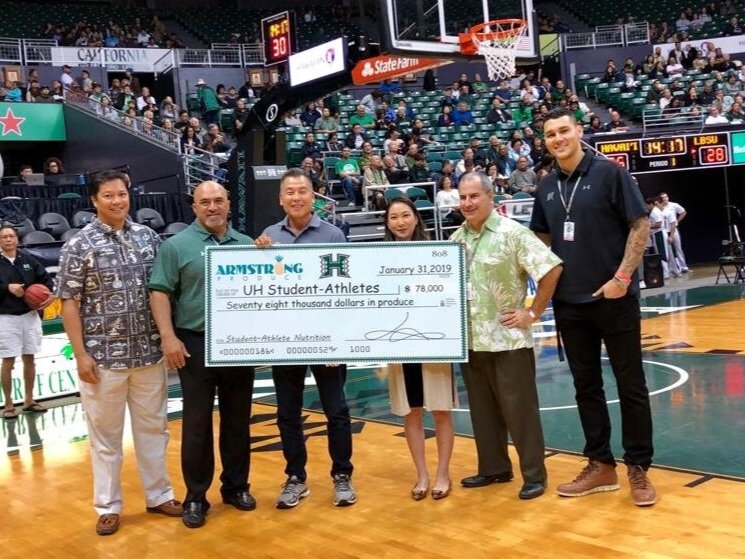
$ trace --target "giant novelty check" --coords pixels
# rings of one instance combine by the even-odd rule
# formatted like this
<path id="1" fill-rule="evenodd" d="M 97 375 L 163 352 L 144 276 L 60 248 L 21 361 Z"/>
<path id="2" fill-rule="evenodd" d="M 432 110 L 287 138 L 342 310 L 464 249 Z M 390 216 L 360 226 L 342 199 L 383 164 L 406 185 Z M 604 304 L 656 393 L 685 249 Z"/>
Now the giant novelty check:
<path id="1" fill-rule="evenodd" d="M 251 247 L 206 247 L 206 362 L 207 366 L 308 363 L 313 364 L 367 362 L 461 362 L 467 360 L 467 329 L 464 249 L 461 245 L 447 242 L 316 244 L 280 245 L 262 249 Z"/>

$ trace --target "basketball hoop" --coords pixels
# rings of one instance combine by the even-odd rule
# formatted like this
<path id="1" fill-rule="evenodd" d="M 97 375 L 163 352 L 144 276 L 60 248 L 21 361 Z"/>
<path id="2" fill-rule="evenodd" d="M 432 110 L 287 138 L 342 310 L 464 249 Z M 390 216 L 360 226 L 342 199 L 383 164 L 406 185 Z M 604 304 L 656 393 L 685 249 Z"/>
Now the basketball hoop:
<path id="1" fill-rule="evenodd" d="M 484 57 L 487 64 L 489 79 L 493 81 L 512 77 L 515 72 L 516 50 L 520 39 L 525 36 L 528 26 L 526 21 L 518 19 L 500 19 L 478 24 L 471 27 L 468 33 L 459 34 L 460 39 L 461 53 L 467 55 L 480 55 Z"/>

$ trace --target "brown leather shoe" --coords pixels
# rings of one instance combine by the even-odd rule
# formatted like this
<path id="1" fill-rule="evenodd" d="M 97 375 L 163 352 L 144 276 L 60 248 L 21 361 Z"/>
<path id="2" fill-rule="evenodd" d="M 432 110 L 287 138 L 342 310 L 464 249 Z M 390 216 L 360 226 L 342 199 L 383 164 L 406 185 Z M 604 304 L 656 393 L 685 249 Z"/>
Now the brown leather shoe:
<path id="1" fill-rule="evenodd" d="M 588 463 L 572 482 L 562 484 L 557 487 L 557 492 L 560 496 L 569 497 L 578 497 L 583 496 L 597 492 L 603 492 L 617 490 L 619 489 L 618 479 L 616 474 L 615 465 L 602 463 L 593 459 L 589 459 Z"/>
<path id="2" fill-rule="evenodd" d="M 105 536 L 114 534 L 118 530 L 120 522 L 119 519 L 119 514 L 109 513 L 99 516 L 96 526 L 96 531 L 98 535 Z"/>
<path id="3" fill-rule="evenodd" d="M 636 506 L 650 506 L 656 503 L 657 499 L 656 490 L 647 476 L 647 473 L 641 465 L 628 465 L 628 476 L 632 500 Z"/>
<path id="4" fill-rule="evenodd" d="M 171 517 L 181 517 L 183 514 L 183 508 L 182 503 L 176 500 L 170 500 L 155 507 L 146 507 L 147 512 L 161 514 Z"/>

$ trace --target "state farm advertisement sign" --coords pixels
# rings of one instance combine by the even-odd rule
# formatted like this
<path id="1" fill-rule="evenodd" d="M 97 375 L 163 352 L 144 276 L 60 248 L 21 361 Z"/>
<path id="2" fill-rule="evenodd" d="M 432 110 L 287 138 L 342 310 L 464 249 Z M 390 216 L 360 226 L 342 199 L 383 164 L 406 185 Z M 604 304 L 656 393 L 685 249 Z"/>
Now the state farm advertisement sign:
<path id="1" fill-rule="evenodd" d="M 406 74 L 418 72 L 437 67 L 451 63 L 451 60 L 416 57 L 406 57 L 382 55 L 377 57 L 362 60 L 358 62 L 352 71 L 353 83 L 359 85 L 395 78 Z"/>

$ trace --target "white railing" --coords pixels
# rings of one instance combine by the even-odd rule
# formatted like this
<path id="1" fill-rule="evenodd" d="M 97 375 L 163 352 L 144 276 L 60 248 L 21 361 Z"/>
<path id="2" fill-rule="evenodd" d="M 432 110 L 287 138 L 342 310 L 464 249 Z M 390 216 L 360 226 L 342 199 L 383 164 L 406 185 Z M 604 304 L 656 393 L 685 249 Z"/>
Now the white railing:
<path id="1" fill-rule="evenodd" d="M 153 141 L 175 152 L 180 152 L 180 141 L 181 135 L 178 131 L 166 129 L 147 121 L 141 117 L 132 117 L 110 105 L 103 105 L 97 99 L 87 98 L 83 95 L 74 95 L 70 94 L 66 100 L 67 104 L 72 105 L 84 110 L 99 119 L 137 136 Z"/>
<path id="2" fill-rule="evenodd" d="M 649 28 L 647 22 L 636 23 L 623 25 L 617 25 L 597 26 L 594 32 L 580 33 L 570 33 L 561 35 L 561 45 L 563 50 L 606 47 L 611 46 L 627 46 L 632 44 L 649 43 Z"/>
<path id="3" fill-rule="evenodd" d="M 688 128 L 700 131 L 704 128 L 705 111 L 699 111 L 698 114 L 693 113 L 686 109 L 684 109 L 676 113 L 662 112 L 658 110 L 645 110 L 642 115 L 642 121 L 644 134 L 651 133 L 657 129 L 673 127 L 680 129 Z"/>
<path id="4" fill-rule="evenodd" d="M 21 40 L 10 38 L 0 38 L 0 62 L 8 64 L 20 64 L 22 61 L 22 57 Z"/>
<path id="5" fill-rule="evenodd" d="M 220 166 L 228 160 L 228 153 L 216 153 L 207 151 L 197 147 L 182 148 L 182 163 L 187 186 L 188 193 L 193 195 L 193 191 L 201 182 L 209 180 L 224 184 L 227 180 L 227 171 Z"/>
<path id="6" fill-rule="evenodd" d="M 243 63 L 240 49 L 232 48 L 227 48 L 223 49 L 180 49 L 176 51 L 176 55 L 179 66 L 222 67 L 242 67 Z"/>
<path id="7" fill-rule="evenodd" d="M 52 62 L 52 54 L 51 49 L 58 46 L 58 41 L 51 39 L 22 39 L 23 47 L 24 61 L 27 63 L 31 62 L 51 64 Z"/>
<path id="8" fill-rule="evenodd" d="M 154 63 L 153 68 L 153 72 L 155 75 L 156 80 L 159 74 L 165 74 L 171 71 L 176 65 L 176 59 L 173 48 L 172 50 L 170 50 Z"/>

